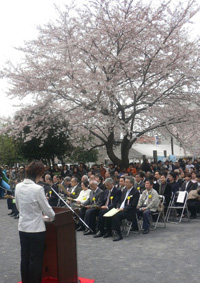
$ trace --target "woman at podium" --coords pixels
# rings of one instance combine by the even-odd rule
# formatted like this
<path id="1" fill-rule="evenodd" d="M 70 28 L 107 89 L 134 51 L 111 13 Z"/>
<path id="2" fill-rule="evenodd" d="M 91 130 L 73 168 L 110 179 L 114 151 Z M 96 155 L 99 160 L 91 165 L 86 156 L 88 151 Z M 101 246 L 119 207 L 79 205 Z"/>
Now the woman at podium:
<path id="1" fill-rule="evenodd" d="M 23 182 L 16 185 L 15 197 L 16 201 L 16 205 L 19 211 L 19 220 L 18 227 L 20 240 L 21 250 L 21 271 L 22 283 L 41 283 L 42 279 L 43 255 L 44 250 L 45 234 L 45 230 L 46 230 L 43 218 L 43 215 L 48 216 L 53 221 L 55 214 L 48 202 L 45 195 L 43 187 L 42 187 L 37 184 L 43 175 L 45 171 L 45 167 L 41 161 L 34 161 L 28 165 L 26 172 L 26 177 Z"/>

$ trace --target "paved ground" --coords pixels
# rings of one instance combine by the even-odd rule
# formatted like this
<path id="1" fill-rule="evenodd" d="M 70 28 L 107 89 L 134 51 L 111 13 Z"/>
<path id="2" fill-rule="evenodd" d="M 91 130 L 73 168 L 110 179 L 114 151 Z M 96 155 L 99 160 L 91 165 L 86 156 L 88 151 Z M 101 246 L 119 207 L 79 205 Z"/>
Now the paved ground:
<path id="1" fill-rule="evenodd" d="M 79 276 L 95 279 L 95 283 L 130 283 L 134 282 L 143 283 L 151 283 L 155 282 L 164 283 L 173 283 L 177 282 L 186 283 L 199 283 L 200 249 L 200 218 L 186 222 L 179 224 L 168 224 L 165 229 L 159 228 L 155 231 L 151 231 L 148 235 L 138 234 L 131 234 L 126 238 L 118 242 L 113 242 L 111 238 L 105 239 L 101 238 L 95 239 L 91 236 L 83 236 L 81 231 L 77 233 L 78 271 Z M 19 241 L 17 227 L 18 220 L 15 220 L 9 216 L 5 200 L 0 199 L 0 274 L 1 276 L 0 283 L 15 283 L 20 281 L 19 262 L 20 258 Z"/>

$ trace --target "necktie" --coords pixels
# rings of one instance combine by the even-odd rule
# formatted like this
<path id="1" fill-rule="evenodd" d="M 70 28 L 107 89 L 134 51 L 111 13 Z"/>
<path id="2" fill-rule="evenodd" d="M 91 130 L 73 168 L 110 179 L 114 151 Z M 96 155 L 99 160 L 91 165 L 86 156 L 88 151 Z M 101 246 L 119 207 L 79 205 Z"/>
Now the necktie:
<path id="1" fill-rule="evenodd" d="M 93 192 L 92 199 L 92 204 L 94 204 L 96 200 L 95 197 L 95 192 Z"/>
<path id="2" fill-rule="evenodd" d="M 109 191 L 106 202 L 105 206 L 108 206 L 111 192 L 109 189 Z"/>

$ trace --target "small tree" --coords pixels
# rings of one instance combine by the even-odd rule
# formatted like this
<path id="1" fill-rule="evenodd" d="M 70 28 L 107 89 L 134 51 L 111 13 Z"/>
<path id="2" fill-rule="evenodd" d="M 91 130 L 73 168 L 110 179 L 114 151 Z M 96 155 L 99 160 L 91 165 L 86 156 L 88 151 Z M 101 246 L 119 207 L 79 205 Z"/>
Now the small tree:
<path id="1" fill-rule="evenodd" d="M 13 166 L 14 164 L 22 162 L 24 160 L 22 155 L 19 153 L 18 149 L 19 149 L 16 142 L 13 138 L 10 137 L 6 134 L 1 134 L 0 137 L 0 164 L 6 164 L 10 166 Z"/>
<path id="2" fill-rule="evenodd" d="M 36 159 L 41 159 L 49 163 L 54 163 L 54 158 L 57 157 L 61 160 L 68 154 L 71 153 L 72 147 L 69 140 L 68 129 L 68 123 L 63 117 L 62 113 L 57 112 L 54 108 L 48 108 L 47 112 L 44 114 L 45 109 L 41 106 L 31 106 L 21 110 L 15 115 L 14 119 L 6 128 L 7 131 L 9 131 L 9 135 L 14 137 L 18 144 L 18 149 L 24 157 L 29 160 Z M 42 111 L 44 116 L 41 115 Z M 31 122 L 33 125 L 31 128 Z"/>

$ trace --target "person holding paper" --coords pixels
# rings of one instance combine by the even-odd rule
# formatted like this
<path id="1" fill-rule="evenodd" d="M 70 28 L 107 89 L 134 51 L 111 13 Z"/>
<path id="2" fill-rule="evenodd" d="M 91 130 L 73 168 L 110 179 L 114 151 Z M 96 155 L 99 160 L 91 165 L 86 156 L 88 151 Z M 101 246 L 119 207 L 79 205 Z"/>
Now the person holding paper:
<path id="1" fill-rule="evenodd" d="M 118 241 L 123 239 L 120 229 L 121 222 L 123 219 L 127 219 L 128 221 L 132 221 L 135 219 L 136 211 L 136 207 L 138 203 L 139 197 L 139 191 L 135 188 L 134 187 L 134 180 L 131 176 L 127 176 L 126 178 L 125 176 L 125 188 L 126 188 L 123 192 L 118 210 L 120 211 L 112 217 L 112 230 L 116 231 L 115 237 L 112 241 Z"/>
<path id="2" fill-rule="evenodd" d="M 68 192 L 67 190 L 67 196 L 73 199 L 75 199 L 79 196 L 80 192 L 83 189 L 79 186 L 79 182 L 78 178 L 74 177 L 72 177 L 71 182 L 71 187 L 70 187 Z"/>
<path id="3" fill-rule="evenodd" d="M 99 211 L 97 208 L 97 207 L 102 205 L 103 203 L 103 192 L 98 186 L 98 185 L 97 181 L 93 180 L 91 180 L 89 185 L 91 190 L 90 189 L 90 194 L 88 199 L 82 203 L 82 206 L 80 210 L 79 209 L 79 214 L 80 218 L 84 220 L 87 225 L 94 231 L 95 230 L 96 220 L 96 216 L 98 215 Z M 84 227 L 83 223 L 79 220 L 79 225 L 78 223 L 77 231 L 85 231 L 84 233 L 90 234 L 92 232 Z"/>
<path id="4" fill-rule="evenodd" d="M 180 191 L 187 191 L 188 193 L 192 190 L 196 190 L 197 188 L 197 183 L 195 183 L 191 181 L 192 177 L 191 173 L 186 173 L 185 179 L 182 185 L 181 186 Z"/>
<path id="5" fill-rule="evenodd" d="M 76 199 L 71 199 L 78 204 L 84 204 L 89 197 L 90 195 L 91 190 L 88 188 L 89 182 L 87 181 L 82 181 L 81 183 L 81 187 L 82 189 L 79 195 Z M 73 201 L 71 204 L 72 208 L 74 206 Z"/>

